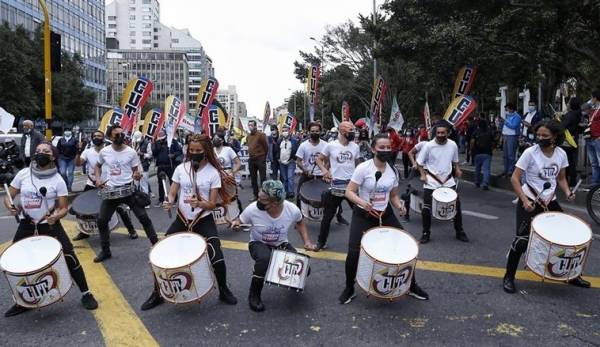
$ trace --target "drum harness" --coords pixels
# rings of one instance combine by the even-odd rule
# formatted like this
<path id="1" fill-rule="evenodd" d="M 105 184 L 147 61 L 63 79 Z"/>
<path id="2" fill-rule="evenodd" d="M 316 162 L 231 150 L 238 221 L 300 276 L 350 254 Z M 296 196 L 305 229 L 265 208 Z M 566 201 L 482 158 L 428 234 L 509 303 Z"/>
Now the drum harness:
<path id="1" fill-rule="evenodd" d="M 536 197 L 533 201 L 534 209 L 536 204 L 543 208 L 543 212 L 549 212 L 548 206 L 545 202 L 540 199 L 543 192 L 550 188 L 550 182 L 546 182 L 543 187 L 543 189 L 539 192 L 533 187 L 529 184 L 525 183 L 528 188 L 531 192 L 536 193 Z M 515 246 L 521 241 L 529 242 L 529 234 L 524 235 L 525 230 L 524 230 L 528 222 L 530 223 L 534 216 L 530 216 L 529 221 L 525 220 L 520 223 L 516 238 L 511 245 L 512 250 L 516 251 Z M 554 193 L 553 193 L 548 201 L 552 201 L 553 196 L 554 198 Z"/>

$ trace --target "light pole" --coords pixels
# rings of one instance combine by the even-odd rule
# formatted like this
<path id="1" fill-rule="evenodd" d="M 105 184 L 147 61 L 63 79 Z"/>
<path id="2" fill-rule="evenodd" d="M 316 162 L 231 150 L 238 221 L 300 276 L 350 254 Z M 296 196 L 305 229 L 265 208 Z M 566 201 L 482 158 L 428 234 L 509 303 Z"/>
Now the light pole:
<path id="1" fill-rule="evenodd" d="M 377 44 L 376 40 L 374 37 L 373 48 L 373 69 L 374 73 L 373 78 L 374 84 L 377 79 L 377 61 L 375 57 L 375 51 Z M 373 0 L 373 22 L 374 28 L 375 28 L 377 24 L 376 17 L 377 13 L 376 0 Z"/>
<path id="2" fill-rule="evenodd" d="M 51 120 L 52 122 L 52 87 L 51 66 L 50 23 L 50 19 L 45 0 L 39 0 L 39 4 L 44 16 L 44 35 L 43 33 L 44 41 L 44 75 L 45 81 L 44 86 L 45 90 L 44 94 L 45 108 L 45 119 L 47 124 L 46 131 L 46 139 L 50 140 L 52 137 Z"/>
<path id="3" fill-rule="evenodd" d="M 324 74 L 324 48 L 323 44 L 313 37 L 310 37 L 310 40 L 312 40 L 319 44 L 321 48 L 320 51 L 320 75 Z M 324 118 L 323 99 L 319 98 L 321 109 L 321 121 L 324 125 Z"/>

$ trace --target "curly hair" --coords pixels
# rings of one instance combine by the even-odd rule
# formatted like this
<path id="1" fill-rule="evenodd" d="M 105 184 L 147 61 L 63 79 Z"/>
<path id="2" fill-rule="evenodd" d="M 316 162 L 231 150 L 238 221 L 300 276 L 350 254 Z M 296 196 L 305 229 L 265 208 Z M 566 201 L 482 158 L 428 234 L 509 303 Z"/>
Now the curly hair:
<path id="1" fill-rule="evenodd" d="M 555 143 L 556 147 L 562 145 L 565 140 L 565 136 L 564 129 L 561 124 L 557 121 L 553 119 L 544 119 L 536 124 L 534 127 L 535 134 L 539 128 L 543 127 L 549 130 L 552 135 L 556 138 Z"/>

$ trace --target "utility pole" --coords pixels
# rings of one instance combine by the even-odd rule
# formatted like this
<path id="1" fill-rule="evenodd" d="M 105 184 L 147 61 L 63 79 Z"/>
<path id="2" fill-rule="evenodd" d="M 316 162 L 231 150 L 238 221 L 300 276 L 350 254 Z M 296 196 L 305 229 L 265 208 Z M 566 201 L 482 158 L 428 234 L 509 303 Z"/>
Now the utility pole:
<path id="1" fill-rule="evenodd" d="M 373 48 L 373 78 L 374 84 L 377 79 L 377 60 L 375 57 L 375 52 L 374 52 L 377 46 L 377 43 L 375 38 L 374 37 Z M 376 16 L 377 14 L 376 7 L 376 0 L 373 0 L 373 24 L 375 28 L 377 24 Z"/>
<path id="2" fill-rule="evenodd" d="M 45 109 L 46 131 L 46 139 L 51 141 L 52 135 L 52 130 L 50 126 L 52 119 L 52 87 L 51 64 L 50 19 L 45 0 L 38 0 L 44 16 L 44 73 L 45 81 L 44 85 L 45 91 Z"/>

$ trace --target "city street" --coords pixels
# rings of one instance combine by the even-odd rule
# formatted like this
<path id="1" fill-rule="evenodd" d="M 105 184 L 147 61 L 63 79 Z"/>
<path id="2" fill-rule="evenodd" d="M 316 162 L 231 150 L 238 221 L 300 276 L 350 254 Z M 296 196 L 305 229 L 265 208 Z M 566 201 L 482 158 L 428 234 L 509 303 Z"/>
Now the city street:
<path id="1" fill-rule="evenodd" d="M 582 289 L 562 284 L 543 282 L 531 272 L 522 269 L 517 277 L 517 294 L 511 295 L 503 293 L 502 284 L 506 254 L 514 235 L 515 209 L 511 192 L 496 190 L 484 192 L 463 181 L 459 188 L 464 214 L 464 226 L 472 242 L 463 244 L 455 239 L 451 222 L 433 221 L 431 242 L 420 247 L 417 275 L 418 283 L 432 297 L 428 302 L 406 297 L 392 303 L 368 297 L 356 286 L 358 297 L 348 305 L 337 304 L 337 298 L 344 286 L 344 263 L 349 227 L 333 223 L 328 250 L 317 253 L 310 252 L 312 271 L 303 294 L 266 286 L 262 295 L 267 311 L 258 314 L 249 309 L 247 299 L 253 262 L 247 249 L 248 234 L 219 227 L 228 273 L 228 281 L 239 302 L 236 307 L 219 303 L 217 291 L 212 292 L 203 303 L 177 306 L 166 303 L 150 311 L 142 312 L 139 307 L 151 293 L 152 281 L 148 258 L 150 246 L 140 225 L 136 224 L 140 238 L 131 241 L 121 224 L 112 237 L 113 258 L 99 265 L 91 262 L 99 248 L 98 236 L 73 243 L 100 308 L 87 312 L 81 305 L 79 291 L 75 286 L 66 296 L 64 302 L 10 318 L 1 318 L 0 341 L 2 346 L 60 345 L 64 346 L 121 345 L 151 346 L 157 344 L 166 346 L 185 345 L 276 345 L 299 346 L 313 345 L 366 346 L 398 345 L 423 346 L 459 345 L 482 346 L 600 346 L 600 253 L 594 244 L 586 265 L 585 278 L 592 283 L 592 289 Z M 3 209 L 0 214 L 0 248 L 7 248 L 17 224 Z M 148 211 L 158 232 L 164 232 L 171 221 L 162 209 L 152 208 Z M 0 313 L 5 311 L 13 304 L 7 282 L 3 279 L 0 283 Z M 416 238 L 420 237 L 421 218 L 412 212 L 410 221 L 402 224 Z M 77 233 L 75 220 L 71 216 L 62 223 L 72 238 Z M 241 200 L 246 206 L 250 195 L 250 182 L 244 179 Z M 311 239 L 316 240 L 319 224 L 308 222 Z M 290 230 L 291 241 L 299 250 L 301 245 L 297 232 Z M 577 209 L 567 211 L 588 220 L 584 213 Z M 350 221 L 350 209 L 344 204 L 344 215 Z M 83 179 L 80 175 L 75 186 L 79 188 Z"/>

